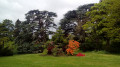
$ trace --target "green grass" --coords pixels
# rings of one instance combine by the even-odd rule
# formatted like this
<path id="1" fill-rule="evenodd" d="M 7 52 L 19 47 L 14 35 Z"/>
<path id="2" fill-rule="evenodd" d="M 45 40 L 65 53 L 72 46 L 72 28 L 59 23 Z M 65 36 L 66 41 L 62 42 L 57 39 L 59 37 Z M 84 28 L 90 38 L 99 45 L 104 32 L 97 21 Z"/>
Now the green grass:
<path id="1" fill-rule="evenodd" d="M 40 56 L 40 54 L 31 54 L 17 55 L 4 57 L 0 57 L 0 67 L 120 67 L 120 55 L 104 54 L 102 54 L 94 52 L 88 52 L 84 54 L 87 56 L 83 57 L 69 56 L 53 57 L 55 56 Z"/>

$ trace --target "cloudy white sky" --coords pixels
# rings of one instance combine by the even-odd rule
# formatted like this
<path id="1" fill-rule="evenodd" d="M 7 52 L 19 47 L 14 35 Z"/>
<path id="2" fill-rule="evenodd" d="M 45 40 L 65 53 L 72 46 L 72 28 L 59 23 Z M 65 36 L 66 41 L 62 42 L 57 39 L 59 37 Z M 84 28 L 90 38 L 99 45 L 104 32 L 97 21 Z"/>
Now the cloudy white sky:
<path id="1" fill-rule="evenodd" d="M 51 11 L 57 13 L 58 16 L 55 20 L 56 23 L 60 22 L 59 21 L 67 11 L 76 9 L 78 6 L 85 4 L 93 3 L 97 3 L 100 1 L 98 0 L 0 0 L 0 21 L 2 21 L 4 19 L 9 19 L 13 20 L 14 23 L 17 19 L 19 19 L 23 21 L 25 20 L 25 15 L 29 10 L 38 9 L 41 11 L 46 10 Z"/>

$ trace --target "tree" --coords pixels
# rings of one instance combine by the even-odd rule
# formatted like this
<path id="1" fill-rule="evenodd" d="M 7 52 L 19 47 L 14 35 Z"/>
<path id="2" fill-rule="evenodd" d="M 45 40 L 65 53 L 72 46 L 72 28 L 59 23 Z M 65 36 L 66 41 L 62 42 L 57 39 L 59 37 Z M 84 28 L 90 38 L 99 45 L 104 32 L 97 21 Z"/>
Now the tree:
<path id="1" fill-rule="evenodd" d="M 119 2 L 118 4 L 119 0 L 103 0 L 103 1 L 97 4 L 91 8 L 91 11 L 87 12 L 87 14 L 90 18 L 90 21 L 89 21 L 83 26 L 87 33 L 91 34 L 92 39 L 98 43 L 100 43 L 100 40 L 105 40 L 106 42 L 107 47 L 111 46 L 110 45 L 111 40 L 112 41 L 119 42 L 120 37 L 119 33 L 120 29 L 119 23 L 120 19 L 119 20 L 120 13 L 119 9 L 120 9 L 118 6 L 120 6 Z"/>
<path id="2" fill-rule="evenodd" d="M 86 4 L 88 5 L 79 6 L 77 10 L 69 11 L 65 14 L 64 18 L 62 19 L 60 23 L 61 27 L 64 31 L 65 34 L 68 35 L 68 33 L 74 33 L 72 34 L 76 35 L 77 40 L 81 41 L 79 42 L 84 42 L 86 34 L 85 33 L 85 32 L 82 27 L 86 22 L 87 21 L 90 19 L 86 16 L 86 12 L 90 10 L 90 7 L 94 5 L 95 4 Z"/>
<path id="3" fill-rule="evenodd" d="M 56 45 L 59 45 L 59 47 L 63 47 L 62 48 L 67 45 L 68 41 L 67 43 L 67 38 L 64 37 L 63 31 L 60 26 L 58 29 L 52 37 L 52 39 L 50 40 L 54 41 L 55 46 Z"/>
<path id="4" fill-rule="evenodd" d="M 13 25 L 11 20 L 7 19 L 5 19 L 5 21 L 4 19 L 2 23 L 0 23 L 0 44 L 1 42 L 4 46 L 4 42 L 11 40 L 12 42 L 13 38 L 14 25 Z"/>
<path id="5" fill-rule="evenodd" d="M 44 43 L 45 42 L 49 39 L 48 37 L 50 33 L 51 35 L 51 31 L 48 30 L 52 27 L 54 27 L 55 29 L 56 25 L 54 22 L 54 17 L 58 16 L 55 14 L 57 13 L 46 11 L 32 10 L 30 11 L 29 12 L 25 14 L 26 18 L 26 20 L 24 21 L 17 20 L 15 24 L 15 28 L 16 27 L 14 32 L 14 36 L 16 36 L 16 44 L 18 44 L 18 51 L 21 51 L 18 53 L 33 53 L 31 52 L 38 50 L 36 51 L 41 50 L 41 48 Z M 37 46 L 37 47 L 35 46 L 36 44 Z"/>
<path id="6" fill-rule="evenodd" d="M 64 32 L 65 36 L 68 36 L 69 33 L 73 33 L 75 30 L 76 24 L 73 22 L 65 18 L 66 19 L 62 19 L 60 23 L 61 29 L 65 31 Z"/>
<path id="7" fill-rule="evenodd" d="M 19 34 L 21 30 L 22 25 L 21 27 L 21 21 L 18 19 L 15 23 L 15 28 L 14 33 L 14 37 L 17 37 Z"/>
<path id="8" fill-rule="evenodd" d="M 5 19 L 5 21 L 4 19 L 2 23 L 0 23 L 0 56 L 4 56 L 13 55 L 13 51 L 14 47 L 13 49 L 13 43 L 12 44 L 9 42 L 13 42 L 14 39 L 13 34 L 14 29 L 14 25 L 13 25 L 11 20 L 7 19 Z M 9 44 L 8 45 L 8 43 L 9 43 Z"/>
<path id="9" fill-rule="evenodd" d="M 79 40 L 79 42 L 84 43 L 85 42 L 85 38 L 87 35 L 85 32 L 85 31 L 82 26 L 88 21 L 89 21 L 89 17 L 87 15 L 86 17 L 86 12 L 90 11 L 90 9 L 93 5 L 94 7 L 94 4 L 85 4 L 87 5 L 79 6 L 77 10 L 77 15 L 78 15 L 76 19 L 77 21 L 77 25 L 75 33 L 76 36 Z"/>
<path id="10" fill-rule="evenodd" d="M 26 15 L 27 23 L 28 24 L 36 24 L 36 26 L 32 26 L 31 28 L 33 29 L 35 36 L 35 37 L 39 42 L 43 41 L 47 41 L 46 38 L 48 37 L 50 30 L 49 32 L 50 27 L 55 27 L 56 25 L 54 22 L 54 17 L 57 17 L 56 13 L 52 12 L 44 11 L 34 10 L 29 11 Z"/>

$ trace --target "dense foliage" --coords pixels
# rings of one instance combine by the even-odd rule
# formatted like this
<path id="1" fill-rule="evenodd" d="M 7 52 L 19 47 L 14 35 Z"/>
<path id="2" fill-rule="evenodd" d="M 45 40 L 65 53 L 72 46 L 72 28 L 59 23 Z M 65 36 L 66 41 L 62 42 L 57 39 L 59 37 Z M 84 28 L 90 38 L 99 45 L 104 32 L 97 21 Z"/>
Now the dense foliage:
<path id="1" fill-rule="evenodd" d="M 119 26 L 120 18 L 119 20 L 120 13 L 119 13 L 120 11 L 118 6 L 120 6 L 119 1 L 120 0 L 101 0 L 100 3 L 95 4 L 91 4 L 80 6 L 79 7 L 77 10 L 69 11 L 65 14 L 64 18 L 62 19 L 60 23 L 61 27 L 64 31 L 64 34 L 68 34 L 71 33 L 76 36 L 73 38 L 81 43 L 81 45 L 80 49 L 84 51 L 100 50 L 104 50 L 115 53 L 116 52 L 120 53 L 120 51 L 118 50 L 120 47 L 120 42 L 119 38 L 120 40 L 120 34 L 119 36 L 120 30 L 120 24 Z"/>
<path id="2" fill-rule="evenodd" d="M 119 24 L 120 20 L 119 15 L 120 17 L 120 10 L 119 10 L 120 8 L 117 6 L 120 6 L 120 3 L 117 2 L 120 2 L 119 0 L 103 0 L 103 1 L 97 4 L 91 8 L 91 11 L 87 12 L 87 14 L 90 19 L 90 21 L 86 22 L 86 23 L 83 27 L 85 31 L 86 29 L 86 33 L 90 35 L 87 37 L 90 41 L 91 39 L 93 43 L 96 43 L 96 49 L 98 50 L 102 48 L 102 46 L 103 46 L 105 50 L 112 52 L 112 51 L 114 52 L 120 52 L 120 51 L 118 51 L 118 49 L 120 46 L 120 45 L 117 44 L 120 44 L 120 26 Z M 114 50 L 115 49 L 117 50 Z"/>
<path id="3" fill-rule="evenodd" d="M 38 53 L 42 52 L 45 54 L 50 54 L 56 56 L 67 54 L 73 54 L 76 47 L 72 45 L 74 44 L 75 45 L 76 44 L 78 49 L 78 45 L 80 42 L 80 50 L 86 51 L 90 51 L 97 50 L 95 51 L 103 50 L 114 53 L 120 53 L 120 28 L 120 4 L 120 0 L 101 0 L 99 3 L 95 4 L 88 4 L 79 6 L 76 10 L 72 10 L 67 12 L 61 20 L 60 19 L 59 28 L 54 22 L 54 18 L 57 17 L 57 14 L 53 12 L 46 11 L 32 10 L 28 11 L 25 15 L 26 20 L 23 21 L 17 20 L 14 25 L 11 20 L 7 19 L 3 20 L 0 24 L 0 56 L 12 55 L 15 53 Z M 52 30 L 52 31 L 49 29 L 54 28 L 56 29 L 56 32 Z M 68 40 L 74 40 L 74 42 L 70 41 Z M 50 40 L 49 36 L 52 35 Z M 67 48 L 67 52 L 66 50 Z"/>
<path id="4" fill-rule="evenodd" d="M 42 45 L 44 45 L 44 41 L 45 42 L 50 39 L 48 38 L 49 34 L 52 34 L 50 30 L 49 29 L 49 28 L 57 26 L 56 25 L 54 22 L 54 17 L 58 16 L 55 14 L 57 13 L 45 11 L 33 10 L 32 10 L 30 11 L 26 14 L 25 13 L 26 19 L 26 21 L 23 21 L 23 22 L 19 20 L 16 21 L 15 28 L 15 32 L 14 30 L 15 36 L 16 36 L 15 41 L 18 46 L 18 52 L 21 53 L 35 53 L 42 52 L 43 50 Z"/>
<path id="5" fill-rule="evenodd" d="M 16 50 L 16 46 L 14 44 L 14 36 L 13 38 L 14 25 L 13 25 L 11 20 L 7 19 L 3 20 L 0 24 L 0 56 L 4 56 L 13 55 L 14 51 Z"/>

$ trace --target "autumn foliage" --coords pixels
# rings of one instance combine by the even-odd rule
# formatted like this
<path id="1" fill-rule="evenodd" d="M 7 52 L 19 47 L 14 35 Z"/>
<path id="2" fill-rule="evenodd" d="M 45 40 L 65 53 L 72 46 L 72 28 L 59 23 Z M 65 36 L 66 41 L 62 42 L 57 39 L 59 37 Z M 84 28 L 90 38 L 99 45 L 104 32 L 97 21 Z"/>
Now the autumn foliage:
<path id="1" fill-rule="evenodd" d="M 68 54 L 69 54 L 73 55 L 74 51 L 78 49 L 80 46 L 79 45 L 80 43 L 76 41 L 72 40 L 69 40 L 68 48 L 66 49 L 67 53 Z"/>

